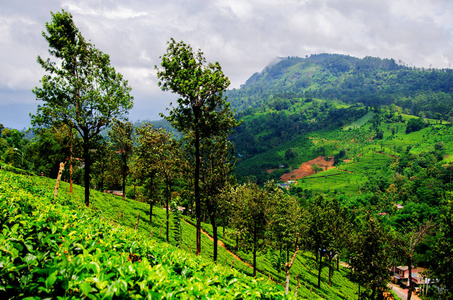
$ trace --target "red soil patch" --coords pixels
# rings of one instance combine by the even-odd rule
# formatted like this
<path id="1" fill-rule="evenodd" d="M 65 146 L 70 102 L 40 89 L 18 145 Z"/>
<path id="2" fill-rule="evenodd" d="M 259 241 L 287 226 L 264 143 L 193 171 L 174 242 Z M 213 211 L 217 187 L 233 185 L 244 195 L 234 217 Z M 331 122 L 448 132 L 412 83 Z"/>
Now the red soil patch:
<path id="1" fill-rule="evenodd" d="M 291 180 L 298 179 L 315 174 L 313 171 L 311 167 L 316 164 L 324 170 L 325 170 L 333 168 L 334 160 L 332 156 L 328 162 L 323 156 L 319 156 L 318 158 L 308 161 L 302 164 L 299 168 L 294 170 L 289 173 L 285 174 L 280 177 L 280 180 L 285 181 Z"/>

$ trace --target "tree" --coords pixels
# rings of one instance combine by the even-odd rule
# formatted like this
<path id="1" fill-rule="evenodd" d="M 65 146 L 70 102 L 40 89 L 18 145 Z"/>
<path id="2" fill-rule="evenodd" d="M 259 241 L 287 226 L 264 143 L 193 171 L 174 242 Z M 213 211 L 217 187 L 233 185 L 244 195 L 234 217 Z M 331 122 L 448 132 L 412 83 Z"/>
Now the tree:
<path id="1" fill-rule="evenodd" d="M 175 180 L 178 175 L 180 159 L 179 155 L 180 153 L 180 146 L 177 141 L 172 138 L 171 134 L 167 133 L 165 129 L 160 129 L 161 137 L 161 151 L 158 151 L 159 161 L 157 164 L 161 175 L 163 176 L 163 180 L 165 184 L 165 193 L 166 221 L 166 241 L 169 242 L 169 219 L 170 205 L 172 202 L 172 188 Z"/>
<path id="2" fill-rule="evenodd" d="M 217 260 L 218 249 L 217 217 L 221 214 L 220 210 L 224 208 L 221 197 L 219 197 L 223 190 L 229 183 L 233 183 L 234 179 L 232 174 L 235 164 L 235 158 L 232 151 L 234 147 L 227 139 L 226 131 L 224 134 L 209 139 L 205 139 L 201 145 L 200 149 L 202 166 L 201 175 L 202 182 L 201 187 L 201 194 L 203 202 L 206 206 L 213 230 L 213 261 Z"/>
<path id="3" fill-rule="evenodd" d="M 231 191 L 232 195 L 231 200 L 232 209 L 231 214 L 231 221 L 233 226 L 246 244 L 251 246 L 253 254 L 253 276 L 256 276 L 256 254 L 260 244 L 260 240 L 264 238 L 268 223 L 268 218 L 272 206 L 271 199 L 268 194 L 267 190 L 261 188 L 256 184 L 251 182 L 238 186 Z"/>
<path id="4" fill-rule="evenodd" d="M 414 118 L 410 119 L 407 123 L 406 130 L 406 134 L 418 131 L 426 127 L 426 123 L 424 119 L 421 117 L 417 118 Z"/>
<path id="5" fill-rule="evenodd" d="M 332 265 L 331 267 L 332 259 L 336 253 L 335 240 L 338 234 L 337 229 L 339 227 L 334 224 L 340 220 L 339 215 L 340 211 L 336 210 L 340 208 L 335 203 L 319 195 L 315 200 L 310 202 L 308 209 L 307 220 L 306 220 L 308 228 L 307 236 L 308 242 L 317 259 L 318 273 L 318 280 L 317 287 L 320 288 L 321 282 L 321 273 L 324 266 L 323 259 L 324 256 L 328 258 L 329 262 L 329 286 L 331 281 Z"/>
<path id="6" fill-rule="evenodd" d="M 108 136 L 114 148 L 120 159 L 121 165 L 122 185 L 123 201 L 126 197 L 126 182 L 127 176 L 129 172 L 129 167 L 128 165 L 132 150 L 133 144 L 132 134 L 133 132 L 133 126 L 131 122 L 124 122 L 114 119 L 111 129 L 108 133 Z"/>
<path id="7" fill-rule="evenodd" d="M 91 185 L 96 189 L 102 191 L 108 189 L 116 188 L 121 185 L 121 163 L 114 148 L 112 146 L 108 141 L 102 138 L 97 138 L 96 149 L 92 154 L 93 158 L 92 172 L 92 176 Z"/>
<path id="8" fill-rule="evenodd" d="M 359 283 L 359 299 L 367 295 L 368 299 L 376 299 L 376 292 L 381 288 L 385 288 L 390 277 L 389 272 L 391 264 L 390 259 L 391 239 L 387 230 L 373 217 L 368 213 L 364 219 L 359 221 L 358 227 L 351 237 L 352 242 L 349 247 L 350 259 L 349 266 L 351 270 L 351 278 Z M 360 286 L 365 287 L 367 291 L 360 293 Z"/>
<path id="9" fill-rule="evenodd" d="M 197 256 L 201 251 L 201 217 L 200 172 L 201 165 L 200 154 L 200 144 L 203 140 L 217 135 L 221 132 L 229 132 L 236 124 L 231 109 L 223 97 L 223 93 L 230 83 L 228 79 L 223 73 L 219 63 L 207 63 L 200 49 L 196 54 L 190 45 L 180 42 L 176 43 L 173 38 L 168 44 L 167 52 L 162 56 L 161 69 L 156 66 L 159 85 L 163 91 L 172 91 L 180 96 L 177 100 L 179 106 L 173 107 L 168 116 L 161 115 L 177 129 L 185 134 L 193 134 L 193 160 L 195 164 L 193 175 L 195 204 L 197 224 L 196 228 Z"/>
<path id="10" fill-rule="evenodd" d="M 313 164 L 311 167 L 311 169 L 315 174 L 319 172 L 323 171 L 323 168 L 318 166 L 317 164 Z"/>
<path id="11" fill-rule="evenodd" d="M 153 208 L 157 200 L 156 198 L 157 184 L 160 179 L 158 175 L 159 171 L 160 171 L 159 162 L 162 156 L 160 154 L 163 150 L 162 146 L 166 138 L 166 132 L 160 129 L 154 129 L 153 125 L 149 123 L 144 123 L 136 130 L 137 140 L 136 156 L 134 168 L 135 177 L 140 179 L 145 188 L 145 189 L 148 194 L 148 202 L 150 205 L 150 218 L 149 223 L 151 227 L 152 225 Z"/>
<path id="12" fill-rule="evenodd" d="M 85 190 L 85 204 L 89 206 L 90 173 L 92 164 L 90 150 L 93 138 L 99 135 L 102 129 L 108 126 L 113 118 L 124 119 L 128 110 L 133 107 L 132 97 L 130 93 L 131 89 L 121 74 L 116 72 L 110 64 L 109 56 L 103 53 L 85 40 L 74 22 L 71 14 L 63 10 L 52 14 L 52 23 L 46 23 L 47 34 L 43 31 L 43 35 L 49 44 L 49 53 L 57 59 L 55 61 L 45 60 L 38 55 L 38 62 L 47 73 L 41 80 L 42 87 L 34 87 L 33 92 L 37 98 L 45 103 L 38 106 L 36 115 L 32 115 L 32 124 L 36 126 L 50 126 L 63 123 L 77 130 L 83 141 L 84 178 Z"/>
<path id="13" fill-rule="evenodd" d="M 431 278 L 435 278 L 437 282 L 436 283 L 440 288 L 436 291 L 439 295 L 439 299 L 453 299 L 453 281 L 451 280 L 453 275 L 453 204 L 452 200 L 446 200 L 444 204 L 440 218 L 440 225 L 438 230 L 439 238 L 433 247 L 433 253 L 430 265 L 430 274 Z"/>
<path id="14" fill-rule="evenodd" d="M 72 148 L 76 154 L 81 150 L 81 141 L 77 136 L 71 135 L 69 126 L 63 124 L 60 126 L 55 126 L 48 128 L 43 128 L 34 130 L 35 136 L 27 146 L 25 150 L 26 155 L 32 163 L 32 167 L 35 172 L 43 172 L 47 177 L 56 178 L 59 170 L 59 163 L 68 161 L 72 164 L 70 160 L 71 154 L 71 143 L 73 144 Z"/>
<path id="15" fill-rule="evenodd" d="M 396 233 L 395 243 L 397 248 L 397 251 L 406 263 L 408 267 L 408 271 L 409 277 L 408 276 L 409 286 L 409 290 L 407 294 L 407 300 L 410 300 L 413 292 L 415 292 L 415 288 L 412 282 L 412 268 L 414 261 L 414 256 L 416 252 L 416 246 L 425 240 L 432 229 L 434 225 L 429 221 L 423 224 L 422 224 L 416 229 L 402 234 L 400 233 Z"/>
<path id="16" fill-rule="evenodd" d="M 305 237 L 306 231 L 306 225 L 302 222 L 305 212 L 301 208 L 296 198 L 295 197 L 286 195 L 282 190 L 275 187 L 268 186 L 268 188 L 272 188 L 272 192 L 269 196 L 273 198 L 273 204 L 269 219 L 269 232 L 272 238 L 272 243 L 276 249 L 280 249 L 280 253 L 279 257 L 282 257 L 282 250 L 286 251 L 286 262 L 276 267 L 284 269 L 286 276 L 286 285 L 285 290 L 287 295 L 289 291 L 290 275 L 290 271 L 299 250 L 299 245 L 298 241 L 300 237 Z M 290 254 L 292 246 L 294 246 L 294 252 L 292 258 L 290 258 Z"/>

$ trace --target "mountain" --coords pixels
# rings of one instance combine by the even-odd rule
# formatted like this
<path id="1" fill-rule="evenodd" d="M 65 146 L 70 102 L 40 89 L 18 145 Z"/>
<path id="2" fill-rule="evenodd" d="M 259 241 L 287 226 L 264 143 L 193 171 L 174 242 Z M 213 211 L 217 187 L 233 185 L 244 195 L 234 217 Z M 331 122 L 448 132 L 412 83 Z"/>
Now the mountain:
<path id="1" fill-rule="evenodd" d="M 451 93 L 453 89 L 453 74 L 452 69 L 429 69 L 411 68 L 397 63 L 392 59 L 382 59 L 374 57 L 366 57 L 361 59 L 350 56 L 333 54 L 317 54 L 306 58 L 294 57 L 282 58 L 278 63 L 267 66 L 262 72 L 253 74 L 240 89 L 233 89 L 227 93 L 232 106 L 238 111 L 257 107 L 265 103 L 275 94 L 294 96 L 314 97 L 332 100 L 336 99 L 349 103 L 362 103 L 369 106 L 394 104 L 409 110 L 413 114 L 417 116 L 421 110 L 429 117 L 434 117 L 437 112 L 445 119 L 452 116 L 451 111 L 451 103 L 446 111 L 440 105 L 431 107 L 421 100 L 419 96 L 433 96 L 443 103 L 451 102 Z"/>
<path id="2" fill-rule="evenodd" d="M 314 147 L 308 134 L 319 130 L 332 131 L 346 126 L 373 112 L 386 111 L 397 114 L 398 121 L 402 121 L 404 116 L 416 116 L 439 120 L 453 121 L 453 73 L 451 69 L 425 69 L 411 68 L 397 63 L 392 59 L 383 59 L 372 57 L 366 57 L 362 59 L 344 55 L 328 54 L 319 54 L 304 58 L 296 57 L 282 58 L 277 62 L 266 67 L 262 72 L 253 74 L 240 89 L 234 89 L 227 92 L 228 100 L 236 111 L 236 118 L 243 121 L 231 138 L 235 145 L 238 159 L 237 172 L 240 181 L 247 177 L 251 177 L 261 182 L 271 179 L 277 179 L 290 169 L 297 168 L 301 163 L 326 154 L 326 148 Z M 382 132 L 382 127 L 379 132 L 375 131 L 373 138 Z M 332 151 L 332 155 L 339 154 Z"/>

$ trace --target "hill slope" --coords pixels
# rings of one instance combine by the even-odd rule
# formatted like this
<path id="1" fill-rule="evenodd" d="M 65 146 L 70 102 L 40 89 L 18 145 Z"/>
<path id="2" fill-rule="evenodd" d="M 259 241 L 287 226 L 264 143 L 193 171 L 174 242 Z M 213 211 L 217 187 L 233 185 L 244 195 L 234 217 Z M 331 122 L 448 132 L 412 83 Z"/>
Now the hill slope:
<path id="1" fill-rule="evenodd" d="M 453 73 L 451 69 L 437 70 L 431 69 L 427 70 L 410 68 L 398 64 L 393 60 L 368 57 L 361 59 L 343 55 L 319 54 L 305 58 L 291 57 L 282 59 L 277 63 L 267 67 L 260 73 L 256 73 L 239 89 L 229 90 L 228 95 L 231 106 L 237 110 L 236 118 L 243 121 L 231 138 L 235 145 L 238 158 L 237 173 L 240 180 L 251 176 L 261 182 L 271 179 L 278 179 L 283 173 L 298 167 L 301 163 L 325 154 L 326 149 L 309 143 L 308 137 L 312 131 L 334 131 L 357 121 L 367 115 L 369 121 L 379 109 L 400 115 L 412 115 L 441 120 L 453 120 Z M 372 139 L 378 136 L 376 132 L 367 138 Z M 276 172 L 265 174 L 270 170 L 280 169 Z"/>
<path id="2" fill-rule="evenodd" d="M 92 191 L 92 206 L 90 211 L 83 206 L 83 188 L 74 185 L 74 196 L 68 195 L 68 185 L 62 181 L 57 202 L 52 204 L 52 194 L 55 181 L 42 177 L 17 175 L 0 169 L 0 205 L 3 230 L 0 235 L 2 250 L 0 260 L 9 267 L 0 270 L 0 295 L 27 295 L 56 296 L 68 293 L 76 297 L 104 297 L 136 298 L 150 293 L 158 298 L 172 295 L 191 297 L 248 298 L 260 295 L 265 299 L 279 299 L 285 297 L 282 287 L 268 281 L 268 277 L 277 282 L 284 282 L 284 274 L 272 268 L 273 253 L 261 253 L 259 259 L 259 276 L 256 280 L 244 274 L 252 274 L 248 264 L 251 260 L 251 254 L 238 252 L 240 259 L 229 254 L 226 249 L 220 248 L 219 263 L 227 265 L 223 267 L 204 260 L 212 256 L 212 242 L 207 236 L 203 237 L 202 258 L 188 253 L 194 251 L 195 228 L 183 221 L 181 250 L 159 241 L 165 239 L 165 211 L 160 208 L 154 208 L 153 226 L 149 227 L 148 204 L 128 200 L 124 201 L 119 197 Z M 332 288 L 324 281 L 320 290 L 315 289 L 316 273 L 307 268 L 315 258 L 303 253 L 298 258 L 292 270 L 302 281 L 297 294 L 302 298 L 356 299 L 356 285 L 346 279 L 347 271 L 342 269 L 334 274 Z M 222 242 L 232 248 L 231 234 Z M 207 233 L 213 232 L 209 225 L 204 223 L 203 227 Z M 291 283 L 292 289 L 298 283 L 293 274 Z M 137 232 L 133 231 L 139 215 Z M 78 274 L 77 280 L 72 279 L 72 274 Z M 240 271 L 230 270 L 231 266 Z M 43 232 L 38 237 L 35 232 Z M 172 234 L 171 244 L 175 242 Z"/>

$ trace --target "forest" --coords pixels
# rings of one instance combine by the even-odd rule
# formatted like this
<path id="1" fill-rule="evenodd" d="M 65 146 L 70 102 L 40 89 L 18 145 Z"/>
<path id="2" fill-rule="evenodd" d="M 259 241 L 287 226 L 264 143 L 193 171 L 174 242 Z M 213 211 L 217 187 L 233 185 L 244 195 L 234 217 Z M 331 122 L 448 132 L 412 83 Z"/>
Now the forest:
<path id="1" fill-rule="evenodd" d="M 134 124 L 127 119 L 127 112 L 133 107 L 132 86 L 110 64 L 109 57 L 84 39 L 68 12 L 53 13 L 43 35 L 58 63 L 38 56 L 38 62 L 47 73 L 32 91 L 42 103 L 31 117 L 33 127 L 26 133 L 0 125 L 0 225 L 0 296 L 11 298 L 128 298 L 321 299 L 382 299 L 387 293 L 393 267 L 425 268 L 424 277 L 432 280 L 430 286 L 412 283 L 410 274 L 407 288 L 425 299 L 453 298 L 452 276 L 453 220 L 452 184 L 453 118 L 452 102 L 453 76 L 451 70 L 413 69 L 391 60 L 368 57 L 361 59 L 343 55 L 321 54 L 303 58 L 289 56 L 253 75 L 240 89 L 228 90 L 229 82 L 219 63 L 208 63 L 200 50 L 194 51 L 190 45 L 171 39 L 156 69 L 160 88 L 180 96 L 159 122 L 138 121 Z M 291 175 L 302 164 L 319 157 L 332 162 L 330 169 L 312 165 L 309 176 Z M 292 181 L 284 187 L 281 177 L 288 173 Z"/>

